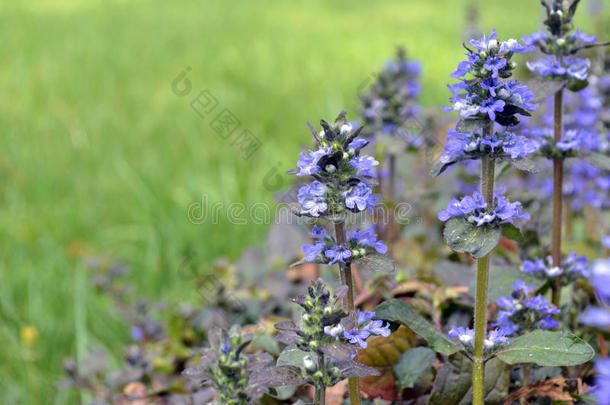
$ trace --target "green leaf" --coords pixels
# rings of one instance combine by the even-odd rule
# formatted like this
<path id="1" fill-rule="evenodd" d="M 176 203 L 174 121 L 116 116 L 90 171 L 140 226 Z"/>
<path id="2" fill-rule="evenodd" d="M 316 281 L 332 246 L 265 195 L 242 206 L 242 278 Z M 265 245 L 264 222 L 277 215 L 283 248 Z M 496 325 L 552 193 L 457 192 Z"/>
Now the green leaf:
<path id="1" fill-rule="evenodd" d="M 476 259 L 483 257 L 492 251 L 498 243 L 500 239 L 501 231 L 500 227 L 489 226 L 485 225 L 481 226 L 477 226 L 463 217 L 450 218 L 445 224 L 444 233 L 444 239 L 451 249 L 458 252 L 464 252 L 469 253 Z"/>
<path id="2" fill-rule="evenodd" d="M 523 280 L 528 285 L 534 285 L 538 289 L 544 285 L 544 280 L 540 278 L 536 277 L 517 268 L 508 266 L 492 266 L 490 270 L 489 280 L 488 295 L 489 302 L 495 301 L 501 297 L 509 296 L 513 290 L 513 286 L 516 280 L 519 279 Z M 475 295 L 475 280 L 472 280 L 469 292 L 473 298 Z"/>
<path id="3" fill-rule="evenodd" d="M 586 342 L 574 335 L 570 333 L 537 330 L 533 332 L 528 333 L 510 341 L 510 344 L 504 349 L 497 353 L 497 357 L 509 364 L 526 363 L 533 363 L 543 366 L 572 366 L 584 363 L 592 359 L 595 353 L 592 347 Z"/>
<path id="4" fill-rule="evenodd" d="M 449 358 L 448 362 L 443 365 L 438 374 L 434 383 L 434 387 L 430 396 L 429 405 L 468 405 L 472 404 L 472 362 L 463 355 L 459 354 Z M 484 385 L 485 393 L 485 405 L 502 405 L 508 396 L 508 390 L 510 382 L 510 377 L 511 367 L 499 360 L 494 358 L 488 361 L 485 366 L 485 381 Z"/>
<path id="5" fill-rule="evenodd" d="M 520 243 L 524 240 L 523 236 L 521 233 L 520 229 L 513 225 L 513 224 L 508 223 L 503 225 L 502 226 L 502 235 L 509 239 L 513 240 Z"/>
<path id="6" fill-rule="evenodd" d="M 559 81 L 541 78 L 542 77 L 536 77 L 524 83 L 528 88 L 528 89 L 534 93 L 535 97 L 533 101 L 537 103 L 545 100 L 549 97 L 553 95 L 558 91 L 564 87 L 566 83 L 563 81 Z"/>
<path id="7" fill-rule="evenodd" d="M 428 374 L 431 370 L 431 366 L 436 356 L 434 351 L 425 347 L 419 347 L 408 350 L 402 354 L 398 360 L 393 366 L 393 371 L 397 381 L 397 386 L 402 389 L 415 387 L 416 383 Z"/>
<path id="8" fill-rule="evenodd" d="M 567 87 L 570 91 L 577 92 L 583 89 L 588 86 L 589 83 L 588 80 L 579 80 L 571 77 L 569 78 Z"/>
<path id="9" fill-rule="evenodd" d="M 300 368 L 304 367 L 303 359 L 306 355 L 310 355 L 313 361 L 317 363 L 317 355 L 313 352 L 306 352 L 297 348 L 294 344 L 286 347 L 280 354 L 275 365 L 280 366 L 295 366 Z"/>
<path id="10" fill-rule="evenodd" d="M 462 350 L 414 310 L 409 304 L 396 299 L 392 299 L 384 302 L 375 309 L 376 314 L 375 318 L 396 322 L 406 326 L 426 340 L 431 349 L 448 356 Z"/>

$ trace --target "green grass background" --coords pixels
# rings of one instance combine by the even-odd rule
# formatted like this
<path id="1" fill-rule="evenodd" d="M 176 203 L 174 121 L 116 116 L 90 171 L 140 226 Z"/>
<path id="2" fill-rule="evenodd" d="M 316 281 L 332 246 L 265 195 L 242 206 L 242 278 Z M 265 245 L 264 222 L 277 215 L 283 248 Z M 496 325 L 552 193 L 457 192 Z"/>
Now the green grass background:
<path id="1" fill-rule="evenodd" d="M 310 141 L 305 122 L 334 117 L 340 109 L 355 110 L 359 85 L 367 81 L 398 44 L 406 44 L 409 54 L 424 64 L 422 104 L 432 107 L 447 102 L 446 81 L 463 53 L 461 46 L 466 2 L 458 0 L 334 1 L 323 0 L 163 1 L 50 0 L 5 2 L 0 5 L 0 371 L 0 404 L 65 404 L 76 398 L 53 387 L 61 375 L 61 360 L 92 347 L 102 347 L 119 358 L 129 334 L 107 300 L 95 294 L 85 284 L 82 266 L 75 252 L 116 257 L 132 267 L 131 280 L 143 296 L 171 301 L 197 297 L 191 285 L 178 277 L 176 269 L 186 253 L 194 252 L 202 265 L 221 255 L 234 259 L 245 246 L 260 243 L 266 227 L 259 225 L 232 225 L 223 217 L 218 224 L 191 224 L 187 219 L 186 208 L 206 195 L 210 204 L 271 202 L 271 194 L 262 187 L 263 176 L 275 166 L 282 171 L 293 167 L 301 144 Z M 244 162 L 236 148 L 210 130 L 209 119 L 198 118 L 188 103 L 202 89 L 207 89 L 263 142 L 260 151 Z M 481 2 L 481 27 L 487 31 L 496 26 L 502 37 L 519 36 L 539 28 L 541 9 L 537 0 L 492 1 Z M 194 93 L 180 98 L 171 91 L 171 81 L 188 65 Z M 33 350 L 26 350 L 19 337 L 22 326 L 34 326 L 40 334 Z M 579 20 L 585 28 L 592 26 L 584 6 Z"/>

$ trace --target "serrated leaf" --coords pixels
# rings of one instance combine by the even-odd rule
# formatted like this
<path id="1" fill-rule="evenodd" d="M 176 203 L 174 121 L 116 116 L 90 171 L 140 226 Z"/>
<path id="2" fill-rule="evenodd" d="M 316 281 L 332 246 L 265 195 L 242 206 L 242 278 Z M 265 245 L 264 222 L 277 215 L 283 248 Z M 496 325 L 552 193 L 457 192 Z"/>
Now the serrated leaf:
<path id="1" fill-rule="evenodd" d="M 409 304 L 395 299 L 391 299 L 380 304 L 375 310 L 375 318 L 399 323 L 409 328 L 427 341 L 431 349 L 443 354 L 448 355 L 458 352 L 461 349 L 414 310 Z"/>
<path id="2" fill-rule="evenodd" d="M 429 405 L 468 405 L 472 404 L 472 362 L 467 358 L 460 354 L 450 357 L 440 370 L 434 383 L 434 387 L 429 400 Z M 507 397 L 510 380 L 510 375 L 511 367 L 499 360 L 494 358 L 488 361 L 485 366 L 485 381 L 484 385 L 485 393 L 485 405 L 501 405 Z"/>
<path id="3" fill-rule="evenodd" d="M 559 81 L 547 79 L 544 79 L 540 77 L 536 77 L 529 80 L 524 83 L 528 88 L 529 90 L 533 92 L 535 96 L 533 102 L 537 103 L 541 102 L 545 100 L 549 97 L 553 95 L 564 87 L 566 83 L 563 81 Z"/>
<path id="4" fill-rule="evenodd" d="M 464 252 L 469 253 L 476 259 L 483 257 L 492 251 L 496 246 L 500 240 L 501 230 L 499 227 L 485 225 L 481 226 L 477 226 L 463 217 L 457 217 L 449 219 L 446 223 L 443 234 L 446 242 L 452 250 L 459 252 Z"/>
<path id="5" fill-rule="evenodd" d="M 509 364 L 526 363 L 533 363 L 543 366 L 572 366 L 584 363 L 592 359 L 595 353 L 592 347 L 586 342 L 574 335 L 570 333 L 536 330 L 511 340 L 509 345 L 504 349 L 497 353 L 497 357 Z"/>
<path id="6" fill-rule="evenodd" d="M 508 223 L 503 225 L 502 226 L 502 235 L 509 239 L 513 240 L 520 243 L 524 240 L 523 236 L 521 233 L 520 229 L 513 225 L 513 224 Z"/>
<path id="7" fill-rule="evenodd" d="M 393 366 L 393 371 L 397 381 L 398 388 L 413 388 L 417 382 L 430 373 L 432 363 L 436 357 L 435 352 L 428 348 L 424 347 L 419 347 L 408 350 L 402 354 L 398 360 Z"/>
<path id="8" fill-rule="evenodd" d="M 395 270 L 395 264 L 393 260 L 387 256 L 379 254 L 374 253 L 363 257 L 356 260 L 354 262 L 358 267 L 359 269 L 372 271 L 386 273 L 393 273 Z"/>

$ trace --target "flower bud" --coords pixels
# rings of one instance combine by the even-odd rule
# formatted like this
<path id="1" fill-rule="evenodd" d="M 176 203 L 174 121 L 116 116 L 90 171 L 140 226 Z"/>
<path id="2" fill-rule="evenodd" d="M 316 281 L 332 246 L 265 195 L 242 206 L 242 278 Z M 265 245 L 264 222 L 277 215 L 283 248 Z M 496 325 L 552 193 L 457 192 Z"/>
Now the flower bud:
<path id="1" fill-rule="evenodd" d="M 304 366 L 307 370 L 312 371 L 316 370 L 316 366 L 314 362 L 311 357 L 312 356 L 306 355 L 303 359 Z"/>
<path id="2" fill-rule="evenodd" d="M 313 349 L 317 349 L 318 345 L 318 341 L 317 340 L 313 340 L 309 342 L 308 346 Z"/>
<path id="3" fill-rule="evenodd" d="M 324 307 L 323 313 L 326 315 L 330 315 L 332 312 L 332 307 L 328 306 Z"/>
<path id="4" fill-rule="evenodd" d="M 558 38 L 556 42 L 558 46 L 562 46 L 565 45 L 565 39 L 563 38 Z"/>

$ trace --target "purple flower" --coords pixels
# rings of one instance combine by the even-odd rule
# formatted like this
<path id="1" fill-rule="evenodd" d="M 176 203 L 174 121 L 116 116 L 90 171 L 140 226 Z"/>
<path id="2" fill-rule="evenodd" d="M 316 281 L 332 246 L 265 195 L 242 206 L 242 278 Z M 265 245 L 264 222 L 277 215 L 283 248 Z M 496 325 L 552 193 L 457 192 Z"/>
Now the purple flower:
<path id="1" fill-rule="evenodd" d="M 507 331 L 502 328 L 492 330 L 488 333 L 488 337 L 484 341 L 484 347 L 489 350 L 493 349 L 497 347 L 510 344 L 507 337 Z"/>
<path id="2" fill-rule="evenodd" d="M 506 103 L 502 100 L 495 100 L 491 98 L 487 100 L 484 100 L 482 104 L 478 109 L 478 113 L 484 114 L 488 115 L 490 120 L 495 121 L 495 112 L 502 112 Z M 466 116 L 463 113 L 462 116 Z"/>
<path id="3" fill-rule="evenodd" d="M 542 76 L 547 76 L 552 75 L 559 76 L 563 76 L 566 74 L 566 70 L 554 57 L 548 57 L 539 59 L 533 62 L 527 62 L 526 64 L 529 69 L 536 72 Z"/>
<path id="4" fill-rule="evenodd" d="M 523 220 L 529 220 L 530 218 L 529 213 L 524 213 L 522 210 L 522 206 L 520 202 L 511 202 L 502 195 L 497 196 L 497 204 L 495 210 L 495 215 L 501 219 L 502 221 L 506 221 L 512 224 L 514 219 Z"/>
<path id="5" fill-rule="evenodd" d="M 459 62 L 458 66 L 454 72 L 450 74 L 450 77 L 456 79 L 460 78 L 464 76 L 471 70 L 474 63 L 470 60 L 470 56 L 469 55 L 469 60 Z"/>
<path id="6" fill-rule="evenodd" d="M 507 63 L 506 59 L 497 55 L 495 56 L 488 56 L 486 62 L 483 66 L 488 71 L 492 72 L 492 77 L 497 79 L 499 71 L 505 67 Z"/>
<path id="7" fill-rule="evenodd" d="M 594 262 L 592 268 L 593 277 L 592 278 L 592 283 L 596 288 L 596 290 L 599 296 L 606 305 L 610 304 L 610 257 L 605 259 L 601 259 Z"/>
<path id="8" fill-rule="evenodd" d="M 379 165 L 379 162 L 370 156 L 356 156 L 350 161 L 350 165 L 355 168 L 360 176 L 373 177 L 377 176 L 374 167 Z"/>
<path id="9" fill-rule="evenodd" d="M 565 61 L 568 67 L 567 70 L 567 74 L 579 80 L 584 80 L 587 78 L 589 69 L 591 64 L 589 59 L 573 58 L 566 58 Z"/>
<path id="10" fill-rule="evenodd" d="M 488 90 L 493 98 L 497 96 L 496 90 L 500 88 L 501 86 L 497 79 L 497 77 L 498 76 L 487 79 L 480 83 L 482 89 Z M 457 86 L 459 85 L 455 85 L 454 88 Z M 465 82 L 464 85 L 466 85 Z"/>
<path id="11" fill-rule="evenodd" d="M 513 39 L 509 39 L 501 42 L 500 47 L 499 53 L 505 55 L 510 52 L 523 54 L 529 52 L 533 52 L 536 48 L 530 44 L 523 44 L 517 40 Z"/>
<path id="12" fill-rule="evenodd" d="M 522 211 L 520 202 L 511 202 L 501 195 L 496 195 L 495 198 L 497 202 L 494 211 L 487 210 L 487 206 L 479 192 L 475 192 L 472 196 L 465 196 L 462 200 L 452 199 L 446 210 L 442 208 L 438 215 L 439 220 L 444 222 L 453 217 L 463 216 L 467 216 L 469 220 L 475 223 L 479 226 L 489 223 L 502 223 L 507 222 L 512 224 L 514 219 L 525 220 L 530 219 L 529 214 Z"/>
<path id="13" fill-rule="evenodd" d="M 579 80 L 586 80 L 590 66 L 590 60 L 570 57 L 565 57 L 560 61 L 551 55 L 550 57 L 542 58 L 536 61 L 526 63 L 529 69 L 536 72 L 542 76 L 550 76 L 564 78 L 567 76 L 573 77 Z"/>
<path id="14" fill-rule="evenodd" d="M 474 330 L 462 327 L 457 327 L 453 326 L 448 334 L 449 339 L 459 340 L 464 346 L 468 347 L 472 347 L 474 342 Z"/>
<path id="15" fill-rule="evenodd" d="M 545 271 L 545 266 L 544 261 L 541 257 L 540 259 L 536 259 L 535 261 L 525 260 L 523 264 L 523 271 L 526 273 L 534 272 L 539 271 Z"/>
<path id="16" fill-rule="evenodd" d="M 317 242 L 312 245 L 303 245 L 302 249 L 305 254 L 305 260 L 312 262 L 316 259 L 318 255 L 326 249 L 326 245 L 321 242 Z"/>
<path id="17" fill-rule="evenodd" d="M 375 312 L 366 312 L 358 310 L 357 313 L 356 325 L 350 330 L 344 332 L 344 337 L 349 340 L 350 343 L 357 344 L 362 348 L 366 348 L 367 344 L 366 339 L 372 334 L 387 337 L 390 335 L 389 323 L 384 326 L 382 320 L 372 320 L 375 315 Z"/>
<path id="18" fill-rule="evenodd" d="M 506 132 L 503 139 L 502 143 L 502 147 L 503 151 L 510 155 L 511 159 L 516 159 L 523 158 L 532 153 L 538 150 L 538 144 L 534 141 L 527 138 L 523 136 L 519 136 L 515 134 L 510 132 Z"/>
<path id="19" fill-rule="evenodd" d="M 589 44 L 593 43 L 597 41 L 597 37 L 589 35 L 577 29 L 575 33 L 572 35 L 572 39 L 576 41 L 580 41 L 584 44 Z"/>
<path id="20" fill-rule="evenodd" d="M 303 209 L 300 214 L 317 217 L 328 209 L 328 206 L 325 200 L 327 190 L 325 184 L 315 181 L 298 189 L 297 198 Z"/>
<path id="21" fill-rule="evenodd" d="M 390 336 L 391 332 L 389 328 L 389 322 L 385 325 L 384 325 L 382 320 L 374 320 L 370 322 L 370 323 L 367 327 L 369 331 L 373 334 L 381 336 L 386 337 Z"/>
<path id="22" fill-rule="evenodd" d="M 481 226 L 487 223 L 491 223 L 496 217 L 496 215 L 483 212 L 480 212 L 477 216 L 472 215 L 468 217 L 469 220 L 475 222 L 477 226 Z"/>
<path id="23" fill-rule="evenodd" d="M 358 325 L 362 325 L 369 321 L 373 319 L 375 315 L 375 312 L 369 312 L 357 310 L 357 321 Z"/>
<path id="24" fill-rule="evenodd" d="M 496 148 L 497 148 L 503 144 L 503 140 L 497 138 L 495 134 L 490 137 L 485 138 L 481 140 L 481 144 L 486 145 L 487 145 L 491 148 L 491 152 L 494 153 Z"/>
<path id="25" fill-rule="evenodd" d="M 348 145 L 348 149 L 352 149 L 355 150 L 360 149 L 368 144 L 369 142 L 368 140 L 360 138 L 354 140 Z"/>
<path id="26" fill-rule="evenodd" d="M 358 211 L 363 211 L 368 208 L 372 213 L 376 199 L 372 194 L 372 190 L 370 186 L 362 182 L 361 182 L 354 186 L 350 187 L 350 188 L 342 194 L 345 199 L 345 204 L 347 208 L 351 209 L 355 209 Z"/>
<path id="27" fill-rule="evenodd" d="M 384 255 L 387 251 L 387 246 L 385 246 L 384 242 L 380 240 L 377 240 L 377 236 L 374 232 L 373 228 L 371 228 L 361 233 L 358 229 L 348 234 L 348 239 L 351 241 L 364 247 L 371 247 L 379 253 Z"/>
<path id="28" fill-rule="evenodd" d="M 507 335 L 511 335 L 522 329 L 532 329 L 536 328 L 549 329 L 558 327 L 558 323 L 553 319 L 553 315 L 558 314 L 559 310 L 551 304 L 541 295 L 533 295 L 534 291 L 534 286 L 529 286 L 519 279 L 514 282 L 512 296 L 500 298 L 496 301 L 499 309 L 496 321 L 492 325 L 501 328 Z"/>
<path id="29" fill-rule="evenodd" d="M 483 37 L 477 40 L 470 40 L 470 44 L 479 52 L 486 52 L 496 48 L 498 44 L 497 37 L 497 33 L 495 27 L 487 38 L 484 32 Z"/>
<path id="30" fill-rule="evenodd" d="M 323 239 L 327 237 L 328 237 L 328 235 L 327 230 L 323 227 L 319 227 L 314 225 L 312 231 L 308 233 L 309 236 L 315 239 Z"/>
<path id="31" fill-rule="evenodd" d="M 358 344 L 362 349 L 367 348 L 367 344 L 366 340 L 371 334 L 369 330 L 365 329 L 361 329 L 357 327 L 355 327 L 350 330 L 344 332 L 344 338 L 348 339 L 350 343 L 354 344 Z"/>
<path id="32" fill-rule="evenodd" d="M 597 399 L 600 405 L 610 405 L 610 359 L 603 359 L 596 362 L 595 367 L 597 374 L 595 379 L 596 387 L 593 392 Z"/>
<path id="33" fill-rule="evenodd" d="M 535 32 L 530 35 L 531 36 L 524 35 L 523 37 L 523 41 L 525 45 L 536 45 L 538 46 L 545 43 L 548 37 L 547 34 L 540 32 Z"/>
<path id="34" fill-rule="evenodd" d="M 607 309 L 596 307 L 591 306 L 586 309 L 579 319 L 581 323 L 590 326 L 601 329 L 607 329 L 610 325 L 610 311 Z"/>
<path id="35" fill-rule="evenodd" d="M 486 350 L 492 350 L 500 346 L 509 344 L 507 331 L 502 328 L 489 331 L 487 338 L 484 341 L 484 346 Z M 448 334 L 449 338 L 460 341 L 466 348 L 472 349 L 474 344 L 474 331 L 475 330 L 461 327 L 452 327 Z"/>
<path id="36" fill-rule="evenodd" d="M 324 253 L 327 258 L 331 259 L 330 264 L 334 264 L 338 262 L 345 263 L 344 259 L 348 259 L 352 256 L 352 252 L 344 247 L 343 245 L 336 245 L 331 249 L 327 249 Z"/>
<path id="37" fill-rule="evenodd" d="M 299 176 L 311 175 L 320 171 L 320 167 L 317 165 L 320 158 L 331 153 L 333 148 L 328 147 L 326 148 L 322 148 L 316 151 L 302 152 L 300 154 L 300 158 L 297 163 L 297 167 L 299 171 L 295 175 Z"/>
<path id="38" fill-rule="evenodd" d="M 480 193 L 476 192 L 471 196 L 466 196 L 459 200 L 455 199 L 455 198 L 451 200 L 446 210 L 442 208 L 437 217 L 443 222 L 453 217 L 458 216 L 464 216 L 478 209 L 482 209 L 486 207 L 484 200 Z"/>

